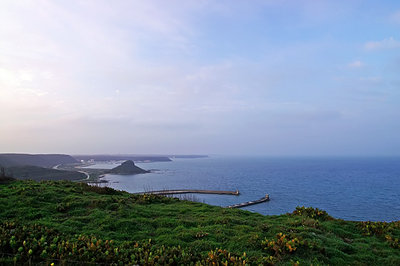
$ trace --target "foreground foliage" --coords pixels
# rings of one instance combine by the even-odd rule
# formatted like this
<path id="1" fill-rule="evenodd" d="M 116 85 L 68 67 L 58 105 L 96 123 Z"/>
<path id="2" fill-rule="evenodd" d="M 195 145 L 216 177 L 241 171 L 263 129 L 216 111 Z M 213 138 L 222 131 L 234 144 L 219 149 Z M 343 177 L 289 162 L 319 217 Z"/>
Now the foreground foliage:
<path id="1" fill-rule="evenodd" d="M 0 264 L 45 263 L 66 264 L 88 263 L 161 265 L 166 264 L 202 265 L 287 264 L 291 265 L 308 264 L 323 264 L 400 265 L 400 222 L 354 222 L 335 219 L 322 210 L 312 208 L 298 207 L 293 213 L 279 216 L 266 216 L 235 209 L 228 209 L 153 195 L 135 195 L 107 188 L 93 187 L 82 183 L 62 182 L 50 182 L 15 181 L 0 185 L 0 259 Z"/>
<path id="2" fill-rule="evenodd" d="M 118 264 L 133 264 L 131 265 L 144 264 L 150 265 L 159 264 L 177 264 L 181 265 L 222 263 L 245 264 L 245 255 L 242 257 L 236 257 L 219 248 L 205 255 L 193 254 L 184 250 L 180 247 L 169 247 L 153 245 L 151 240 L 140 242 L 127 241 L 122 243 L 117 244 L 112 240 L 103 240 L 83 235 L 67 236 L 62 236 L 55 231 L 39 225 L 23 226 L 10 222 L 5 222 L 0 225 L 0 250 L 5 254 L 13 255 L 12 262 L 16 264 L 20 264 L 26 262 L 32 263 L 47 262 L 48 264 L 55 263 L 95 263 Z M 10 256 L 7 262 L 11 262 Z"/>

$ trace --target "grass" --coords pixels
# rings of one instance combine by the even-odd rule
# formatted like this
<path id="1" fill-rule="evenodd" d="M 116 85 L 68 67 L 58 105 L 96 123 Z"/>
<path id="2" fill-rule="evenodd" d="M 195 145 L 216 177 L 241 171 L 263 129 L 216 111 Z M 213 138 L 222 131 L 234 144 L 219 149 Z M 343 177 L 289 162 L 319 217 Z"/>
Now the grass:
<path id="1" fill-rule="evenodd" d="M 247 262 L 251 264 L 324 264 L 341 265 L 345 264 L 368 265 L 400 265 L 400 223 L 374 223 L 345 221 L 332 218 L 325 211 L 309 208 L 298 208 L 291 214 L 275 216 L 266 216 L 237 209 L 228 209 L 200 203 L 153 195 L 135 195 L 107 188 L 93 187 L 86 184 L 63 181 L 55 182 L 14 181 L 0 184 L 0 221 L 14 223 L 18 226 L 44 226 L 62 238 L 74 242 L 77 235 L 94 236 L 98 239 L 115 241 L 115 245 L 122 247 L 133 241 L 137 243 L 147 243 L 151 238 L 152 248 L 167 247 L 171 249 L 175 247 L 183 250 L 195 261 L 202 261 L 206 264 L 211 263 L 214 258 L 228 258 L 228 252 L 236 255 L 235 263 L 241 261 L 244 251 Z M 0 252 L 16 252 L 8 243 L 4 235 Z M 170 254 L 177 251 L 164 251 Z"/>

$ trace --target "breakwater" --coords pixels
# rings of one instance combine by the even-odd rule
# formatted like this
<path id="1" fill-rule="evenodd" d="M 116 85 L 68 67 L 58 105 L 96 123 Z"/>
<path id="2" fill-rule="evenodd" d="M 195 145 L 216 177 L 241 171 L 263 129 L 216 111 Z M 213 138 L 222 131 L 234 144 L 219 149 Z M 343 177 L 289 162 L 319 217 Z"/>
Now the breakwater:
<path id="1" fill-rule="evenodd" d="M 269 196 L 267 193 L 266 196 L 258 200 L 246 202 L 232 205 L 226 207 L 229 208 L 239 208 L 248 206 L 257 204 L 265 202 L 270 200 Z"/>
<path id="2" fill-rule="evenodd" d="M 193 193 L 198 194 L 210 194 L 229 195 L 236 195 L 236 196 L 240 195 L 240 194 L 239 190 L 233 191 L 210 190 L 196 190 L 184 189 L 180 189 L 178 190 L 164 190 L 150 191 L 134 193 L 135 194 L 149 194 L 164 195 L 183 194 Z"/>

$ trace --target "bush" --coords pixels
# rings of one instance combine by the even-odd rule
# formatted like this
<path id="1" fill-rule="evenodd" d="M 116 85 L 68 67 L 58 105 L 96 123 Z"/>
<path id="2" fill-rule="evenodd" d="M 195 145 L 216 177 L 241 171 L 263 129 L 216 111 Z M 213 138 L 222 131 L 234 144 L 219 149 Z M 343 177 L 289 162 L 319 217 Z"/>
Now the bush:
<path id="1" fill-rule="evenodd" d="M 326 211 L 318 209 L 319 208 L 305 207 L 304 206 L 300 207 L 298 205 L 291 215 L 295 215 L 309 217 L 307 218 L 317 219 L 323 221 L 328 220 L 332 220 L 334 219 L 330 216 L 328 214 Z"/>
<path id="2" fill-rule="evenodd" d="M 98 194 L 115 195 L 119 195 L 123 193 L 120 191 L 118 191 L 109 187 L 101 187 L 97 186 L 89 185 L 85 183 L 80 183 L 81 186 L 84 191 L 97 193 Z"/>
<path id="3" fill-rule="evenodd" d="M 47 263 L 56 262 L 60 264 L 67 264 L 78 261 L 84 264 L 89 263 L 115 264 L 144 265 L 192 265 L 196 264 L 205 265 L 245 265 L 247 257 L 245 253 L 241 256 L 237 256 L 225 250 L 219 249 L 211 251 L 207 254 L 193 253 L 180 247 L 167 247 L 154 245 L 151 240 L 139 242 L 125 241 L 127 242 L 116 243 L 112 240 L 105 240 L 99 239 L 94 236 L 76 235 L 73 237 L 67 237 L 55 231 L 39 225 L 22 226 L 13 222 L 4 222 L 0 224 L 0 251 L 4 254 L 13 254 L 13 262 L 18 265 L 23 264 L 29 261 L 34 264 L 46 262 Z"/>

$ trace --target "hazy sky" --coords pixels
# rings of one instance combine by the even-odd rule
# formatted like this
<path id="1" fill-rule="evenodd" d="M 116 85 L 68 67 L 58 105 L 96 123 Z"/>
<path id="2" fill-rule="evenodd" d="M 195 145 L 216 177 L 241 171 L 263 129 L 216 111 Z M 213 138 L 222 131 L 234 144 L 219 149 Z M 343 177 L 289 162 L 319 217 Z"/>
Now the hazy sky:
<path id="1" fill-rule="evenodd" d="M 400 1 L 334 0 L 241 1 L 225 0 L 89 1 L 0 0 L 0 152 L 63 153 L 177 153 L 295 155 L 400 155 Z"/>

